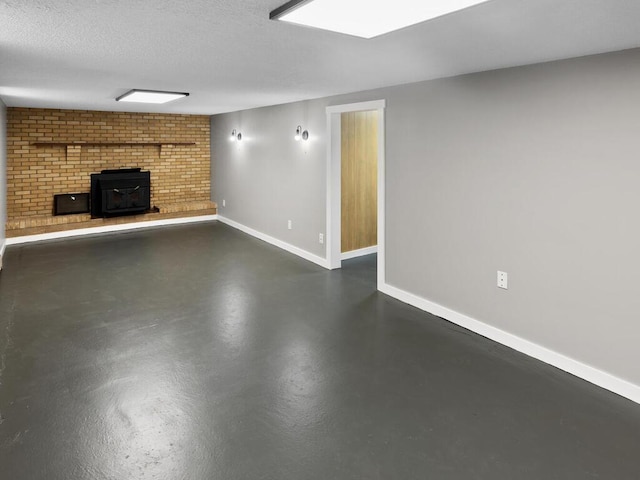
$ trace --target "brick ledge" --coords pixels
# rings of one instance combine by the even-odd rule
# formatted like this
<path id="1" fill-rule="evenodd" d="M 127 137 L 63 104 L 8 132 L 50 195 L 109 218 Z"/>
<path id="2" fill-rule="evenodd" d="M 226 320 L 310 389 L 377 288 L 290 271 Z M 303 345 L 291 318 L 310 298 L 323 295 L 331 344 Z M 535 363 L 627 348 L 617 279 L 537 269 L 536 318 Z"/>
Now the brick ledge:
<path id="1" fill-rule="evenodd" d="M 217 206 L 214 202 L 206 201 L 199 202 L 187 202 L 171 204 L 158 207 L 159 211 L 150 213 L 106 218 L 93 218 L 88 214 L 78 214 L 54 216 L 42 216 L 22 217 L 8 220 L 6 224 L 6 237 L 10 238 L 79 229 L 112 225 L 126 224 L 159 220 L 217 214 Z"/>

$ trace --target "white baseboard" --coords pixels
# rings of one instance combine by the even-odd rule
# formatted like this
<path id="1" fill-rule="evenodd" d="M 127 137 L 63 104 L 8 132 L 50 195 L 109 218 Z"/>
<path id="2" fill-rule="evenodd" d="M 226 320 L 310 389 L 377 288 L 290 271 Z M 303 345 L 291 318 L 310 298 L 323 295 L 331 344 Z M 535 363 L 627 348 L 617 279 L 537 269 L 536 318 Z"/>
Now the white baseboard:
<path id="1" fill-rule="evenodd" d="M 33 235 L 10 238 L 6 240 L 6 245 L 15 245 L 42 241 L 56 239 L 105 233 L 116 232 L 162 226 L 184 224 L 212 221 L 218 219 L 218 215 L 208 215 L 204 216 L 189 217 L 139 222 L 127 224 L 123 224 L 95 227 Z"/>
<path id="2" fill-rule="evenodd" d="M 324 268 L 329 268 L 328 263 L 326 259 L 294 246 L 258 231 L 239 223 L 222 216 L 218 216 L 218 221 L 230 226 L 250 235 L 300 257 L 316 264 Z"/>
<path id="3" fill-rule="evenodd" d="M 640 404 L 640 386 L 617 377 L 542 346 L 509 333 L 460 313 L 418 296 L 384 283 L 380 291 L 403 302 L 442 318 L 476 333 L 542 361 L 628 399 Z"/>
<path id="4" fill-rule="evenodd" d="M 376 244 L 376 246 L 369 247 L 351 251 L 342 253 L 341 256 L 341 260 L 347 260 L 359 257 L 373 254 L 378 252 L 378 248 Z"/>
<path id="5" fill-rule="evenodd" d="M 6 245 L 7 245 L 6 239 L 4 239 L 0 245 L 0 270 L 2 270 L 3 262 L 3 257 L 6 249 Z"/>

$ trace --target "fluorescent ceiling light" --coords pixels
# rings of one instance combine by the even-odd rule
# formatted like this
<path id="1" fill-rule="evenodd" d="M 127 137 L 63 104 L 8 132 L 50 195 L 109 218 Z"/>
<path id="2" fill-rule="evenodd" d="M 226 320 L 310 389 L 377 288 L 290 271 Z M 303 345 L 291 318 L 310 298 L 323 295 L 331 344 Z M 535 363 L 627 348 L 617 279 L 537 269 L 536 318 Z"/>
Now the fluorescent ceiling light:
<path id="1" fill-rule="evenodd" d="M 484 3 L 491 0 L 292 0 L 270 13 L 270 18 L 301 25 L 318 28 L 365 38 L 370 38 L 413 25 L 479 4 Z"/>
<path id="2" fill-rule="evenodd" d="M 190 93 L 170 92 L 134 89 L 115 99 L 116 101 L 131 102 L 144 103 L 161 104 L 184 97 L 188 96 Z"/>

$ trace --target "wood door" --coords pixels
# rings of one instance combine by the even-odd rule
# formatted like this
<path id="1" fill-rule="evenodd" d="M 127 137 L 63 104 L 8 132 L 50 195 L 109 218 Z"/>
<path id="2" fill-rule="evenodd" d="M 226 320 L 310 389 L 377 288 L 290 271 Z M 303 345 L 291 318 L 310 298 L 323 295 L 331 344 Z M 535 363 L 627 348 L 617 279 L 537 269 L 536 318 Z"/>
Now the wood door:
<path id="1" fill-rule="evenodd" d="M 341 252 L 348 252 L 377 245 L 377 175 L 378 143 L 378 111 L 364 111 L 343 113 L 341 117 Z"/>

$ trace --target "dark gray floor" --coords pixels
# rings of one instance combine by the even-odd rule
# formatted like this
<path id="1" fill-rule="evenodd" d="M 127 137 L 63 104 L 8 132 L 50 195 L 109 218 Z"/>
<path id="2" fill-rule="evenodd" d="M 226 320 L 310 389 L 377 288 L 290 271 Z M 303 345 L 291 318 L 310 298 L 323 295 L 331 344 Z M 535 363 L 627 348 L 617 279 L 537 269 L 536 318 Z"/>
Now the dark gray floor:
<path id="1" fill-rule="evenodd" d="M 454 479 L 521 480 L 640 479 L 640 406 L 374 291 L 375 257 L 349 261 L 342 271 L 329 272 L 220 224 L 201 224 L 8 248 L 0 285 L 0 479 L 176 479 L 203 480 Z"/>

